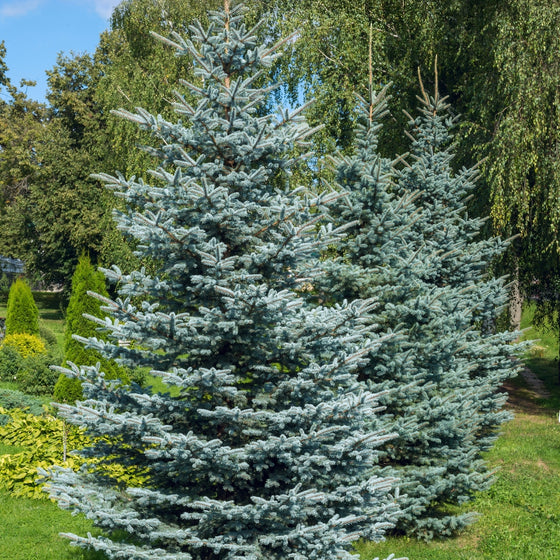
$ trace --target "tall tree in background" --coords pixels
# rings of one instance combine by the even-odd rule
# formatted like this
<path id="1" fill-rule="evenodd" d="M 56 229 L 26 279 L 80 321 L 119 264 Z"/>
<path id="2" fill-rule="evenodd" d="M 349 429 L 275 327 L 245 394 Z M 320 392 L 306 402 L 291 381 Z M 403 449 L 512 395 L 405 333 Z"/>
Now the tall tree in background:
<path id="1" fill-rule="evenodd" d="M 193 69 L 189 61 L 183 57 L 169 57 L 165 46 L 153 40 L 150 32 L 167 35 L 173 31 L 184 32 L 195 19 L 206 22 L 206 10 L 222 6 L 221 0 L 210 0 L 206 2 L 185 2 L 177 0 L 125 0 L 115 7 L 110 23 L 110 29 L 101 35 L 95 58 L 103 74 L 95 94 L 96 101 L 103 109 L 103 126 L 112 150 L 110 173 L 117 169 L 128 174 L 137 172 L 155 164 L 155 160 L 135 147 L 149 141 L 149 135 L 131 123 L 114 117 L 109 112 L 117 106 L 133 111 L 138 107 L 150 106 L 154 112 L 168 118 L 172 116 L 171 103 L 176 85 L 180 79 L 192 79 Z"/>
<path id="2" fill-rule="evenodd" d="M 57 64 L 48 74 L 50 108 L 42 107 L 41 118 L 26 144 L 19 138 L 12 143 L 20 152 L 25 148 L 29 151 L 27 167 L 17 162 L 21 173 L 31 166 L 25 181 L 25 188 L 20 188 L 7 198 L 2 222 L 3 236 L 1 249 L 5 254 L 22 258 L 30 275 L 46 283 L 68 284 L 81 251 L 88 251 L 98 260 L 107 231 L 113 227 L 110 217 L 110 195 L 97 183 L 88 177 L 110 151 L 110 146 L 100 141 L 99 109 L 93 100 L 98 73 L 89 54 L 69 57 L 59 56 Z M 11 104 L 12 113 L 23 100 L 21 93 Z"/>
<path id="3" fill-rule="evenodd" d="M 28 246 L 32 243 L 27 236 L 32 227 L 27 217 L 27 206 L 24 201 L 39 170 L 40 165 L 36 151 L 36 147 L 46 121 L 47 111 L 44 105 L 28 98 L 26 94 L 12 84 L 6 76 L 7 68 L 4 61 L 6 52 L 3 41 L 0 45 L 0 85 L 4 86 L 9 96 L 8 100 L 0 99 L 0 223 L 2 231 L 0 238 L 0 254 L 11 257 L 21 257 L 22 255 L 18 248 L 24 245 Z M 22 89 L 33 83 L 21 81 Z"/>
<path id="4" fill-rule="evenodd" d="M 510 254 L 509 267 L 516 273 L 520 294 L 531 297 L 537 306 L 537 318 L 560 331 L 557 321 L 560 307 L 560 166 L 560 59 L 558 55 L 560 42 L 557 31 L 560 25 L 560 2 L 529 2 L 525 0 L 516 0 L 503 10 L 495 26 L 496 31 L 493 59 L 495 80 L 489 85 L 496 90 L 500 104 L 497 108 L 493 133 L 487 145 L 489 157 L 485 169 L 490 190 L 493 222 L 498 230 L 506 235 L 518 235 Z"/>
<path id="5" fill-rule="evenodd" d="M 337 193 L 319 195 L 290 188 L 286 175 L 296 162 L 289 155 L 293 146 L 304 142 L 312 132 L 301 118 L 282 109 L 279 115 L 263 114 L 270 89 L 255 86 L 260 71 L 271 67 L 276 48 L 259 46 L 255 35 L 242 24 L 239 8 L 231 10 L 213 15 L 208 31 L 199 25 L 190 29 L 195 44 L 174 34 L 171 44 L 193 61 L 194 78 L 184 86 L 198 99 L 195 107 L 179 94 L 174 107 L 182 122 L 171 122 L 142 110 L 120 113 L 150 132 L 158 144 L 151 152 L 161 163 L 151 174 L 151 182 L 102 175 L 107 184 L 125 198 L 128 209 L 119 215 L 119 226 L 138 241 L 137 251 L 158 265 L 152 276 L 144 269 L 125 274 L 116 268 L 105 274 L 118 283 L 120 299 L 103 300 L 114 321 L 99 322 L 111 332 L 112 343 L 91 339 L 88 345 L 135 367 L 148 365 L 170 388 L 170 393 L 157 394 L 107 383 L 95 366 L 65 372 L 82 380 L 85 400 L 75 406 L 59 405 L 61 415 L 97 438 L 87 453 L 105 463 L 114 461 L 144 470 L 148 481 L 143 488 L 124 488 L 99 468 L 75 473 L 60 468 L 51 476 L 50 491 L 63 507 L 84 513 L 106 532 L 119 531 L 121 538 L 67 535 L 79 546 L 105 551 L 110 557 L 212 560 L 221 558 L 350 560 L 349 543 L 361 534 L 379 539 L 395 517 L 396 505 L 388 493 L 392 480 L 375 476 L 376 446 L 389 437 L 387 424 L 375 421 L 375 396 L 358 384 L 355 371 L 378 342 L 365 323 L 371 306 L 367 300 L 330 308 L 307 307 L 295 290 L 319 271 L 319 250 L 337 237 L 330 227 L 316 228 L 325 204 Z M 117 339 L 131 340 L 130 348 L 115 345 Z"/>

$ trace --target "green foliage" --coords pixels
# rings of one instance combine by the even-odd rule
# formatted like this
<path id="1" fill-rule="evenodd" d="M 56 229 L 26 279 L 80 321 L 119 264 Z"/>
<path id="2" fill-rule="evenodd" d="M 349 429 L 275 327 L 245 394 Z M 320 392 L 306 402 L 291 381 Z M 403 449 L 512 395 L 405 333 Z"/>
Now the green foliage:
<path id="1" fill-rule="evenodd" d="M 23 359 L 32 356 L 45 353 L 46 349 L 45 345 L 42 339 L 35 335 L 22 332 L 23 333 L 11 334 L 7 334 L 2 342 L 2 348 L 14 348 Z"/>
<path id="2" fill-rule="evenodd" d="M 0 407 L 10 410 L 15 409 L 20 409 L 24 410 L 30 414 L 36 415 L 40 415 L 44 413 L 44 406 L 41 400 L 17 390 L 6 389 L 0 388 Z M 2 423 L 6 423 L 9 418 L 6 414 Z"/>
<path id="3" fill-rule="evenodd" d="M 51 366 L 60 364 L 62 360 L 62 356 L 58 349 L 54 348 L 43 354 L 32 355 L 22 360 L 16 375 L 16 380 L 18 385 L 21 390 L 29 394 L 36 395 L 52 395 L 59 376 L 57 372 L 52 369 Z"/>
<path id="4" fill-rule="evenodd" d="M 47 346 L 51 347 L 55 347 L 58 341 L 56 335 L 52 330 L 45 326 L 40 323 L 39 332 L 40 338 L 45 342 Z"/>
<path id="5" fill-rule="evenodd" d="M 63 432 L 65 428 L 64 422 L 50 415 L 36 416 L 17 409 L 8 410 L 0 408 L 0 413 L 10 416 L 10 421 L 0 428 L 0 441 L 5 444 L 16 446 L 25 447 L 25 451 L 0 457 L 0 488 L 8 491 L 17 496 L 25 496 L 35 498 L 46 498 L 45 494 L 36 482 L 38 477 L 37 471 L 39 467 L 47 468 L 56 463 L 63 464 Z M 88 441 L 80 430 L 73 429 L 68 431 L 68 443 L 69 449 L 76 449 L 84 446 Z M 83 463 L 83 460 L 72 456 L 67 456 L 65 466 L 76 467 Z"/>
<path id="6" fill-rule="evenodd" d="M 3 272 L 0 276 L 0 300 L 3 301 L 7 300 L 9 293 L 11 282 L 8 276 L 4 273 Z"/>
<path id="7" fill-rule="evenodd" d="M 51 365 L 60 365 L 62 358 L 57 346 L 51 346 L 47 349 L 43 341 L 37 336 L 23 333 L 6 336 L 0 348 L 0 380 L 9 381 L 15 381 L 20 389 L 32 395 L 52 395 L 58 374 L 51 369 Z"/>
<path id="8" fill-rule="evenodd" d="M 104 297 L 108 296 L 103 274 L 95 270 L 88 257 L 84 255 L 80 258 L 72 279 L 72 290 L 66 314 L 66 323 L 64 337 L 64 362 L 85 365 L 94 365 L 99 362 L 108 380 L 120 378 L 124 383 L 128 383 L 130 379 L 126 370 L 113 361 L 105 359 L 98 351 L 84 347 L 83 339 L 94 336 L 100 339 L 106 339 L 106 335 L 98 329 L 98 325 L 84 315 L 102 319 L 105 315 L 101 309 L 101 302 L 87 293 L 94 292 Z M 54 397 L 56 401 L 73 403 L 81 398 L 82 393 L 80 381 L 60 373 L 54 389 Z M 83 340 L 77 340 L 73 335 L 81 336 Z"/>
<path id="9" fill-rule="evenodd" d="M 26 282 L 19 277 L 12 285 L 10 289 L 7 306 L 6 329 L 5 334 L 7 335 L 26 333 L 32 335 L 39 335 L 39 331 L 38 310 L 33 297 L 31 290 Z"/>
<path id="10" fill-rule="evenodd" d="M 8 345 L 2 345 L 0 348 L 0 381 L 14 381 L 21 364 L 22 356 L 15 347 Z"/>
<path id="11" fill-rule="evenodd" d="M 4 84 L 9 96 L 7 100 L 3 96 L 0 102 L 0 147 L 2 154 L 0 161 L 0 203 L 2 230 L 2 235 L 0 239 L 0 254 L 7 256 L 19 256 L 12 253 L 10 243 L 11 232 L 6 228 L 7 222 L 5 218 L 4 211 L 9 209 L 18 197 L 27 190 L 39 168 L 39 163 L 36 152 L 37 142 L 40 137 L 46 114 L 46 109 L 45 105 L 29 98 L 7 79 Z M 3 42 L 1 54 L 5 52 Z M 24 81 L 22 88 L 26 85 Z"/>

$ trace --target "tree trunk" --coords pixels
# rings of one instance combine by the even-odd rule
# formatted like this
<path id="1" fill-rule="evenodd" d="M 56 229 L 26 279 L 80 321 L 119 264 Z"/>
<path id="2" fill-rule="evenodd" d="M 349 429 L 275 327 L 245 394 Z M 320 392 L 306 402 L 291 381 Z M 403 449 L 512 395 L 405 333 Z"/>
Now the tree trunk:
<path id="1" fill-rule="evenodd" d="M 521 326 L 521 321 L 523 298 L 520 285 L 519 276 L 519 263 L 516 261 L 514 272 L 514 279 L 511 284 L 510 301 L 509 308 L 511 329 L 514 331 L 519 331 Z"/>
<path id="2" fill-rule="evenodd" d="M 558 331 L 559 355 L 558 358 L 558 383 L 560 386 L 560 300 L 557 299 L 556 302 L 557 325 Z"/>

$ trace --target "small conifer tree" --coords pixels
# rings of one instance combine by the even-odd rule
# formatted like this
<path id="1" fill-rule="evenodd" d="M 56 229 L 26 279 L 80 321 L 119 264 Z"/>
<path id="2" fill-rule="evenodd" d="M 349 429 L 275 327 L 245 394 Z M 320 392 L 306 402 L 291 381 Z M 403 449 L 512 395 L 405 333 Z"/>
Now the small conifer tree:
<path id="1" fill-rule="evenodd" d="M 24 279 L 18 278 L 13 283 L 10 289 L 8 298 L 5 331 L 6 335 L 26 333 L 39 336 L 39 313 L 30 288 Z"/>
<path id="2" fill-rule="evenodd" d="M 356 370 L 380 342 L 369 328 L 370 300 L 324 308 L 306 306 L 298 288 L 319 272 L 320 250 L 336 239 L 336 230 L 322 222 L 324 205 L 339 195 L 327 192 L 320 195 L 291 188 L 286 177 L 297 161 L 289 155 L 312 133 L 300 116 L 282 109 L 278 116 L 266 114 L 268 89 L 254 85 L 276 57 L 274 47 L 258 45 L 254 30 L 244 28 L 240 7 L 230 9 L 227 2 L 224 12 L 211 14 L 210 29 L 191 26 L 192 41 L 175 34 L 167 42 L 193 59 L 197 83 L 184 83 L 195 104 L 179 93 L 174 107 L 183 120 L 173 124 L 142 110 L 120 114 L 152 132 L 159 145 L 149 151 L 162 162 L 152 173 L 154 184 L 122 177 L 101 177 L 127 201 L 129 211 L 118 214 L 119 228 L 136 239 L 139 258 L 150 261 L 153 273 L 143 269 L 126 274 L 115 268 L 104 273 L 118 284 L 119 299 L 100 298 L 112 319 L 98 322 L 111 333 L 107 341 L 89 337 L 87 345 L 132 367 L 149 366 L 171 389 L 165 394 L 108 383 L 99 367 L 72 367 L 63 371 L 83 382 L 84 401 L 59 407 L 61 415 L 97 438 L 85 454 L 105 464 L 115 462 L 143 470 L 146 486 L 126 488 L 97 466 L 77 473 L 58 468 L 51 472 L 50 493 L 62 506 L 87 515 L 97 526 L 116 537 L 66 535 L 79 546 L 101 550 L 110 558 L 177 560 L 219 560 L 352 559 L 348 543 L 364 534 L 378 540 L 392 523 L 398 509 L 389 491 L 393 480 L 376 474 L 376 447 L 391 436 L 390 425 L 376 420 L 376 396 L 357 382 Z M 130 348 L 117 345 L 119 338 L 135 342 Z"/>
<path id="3" fill-rule="evenodd" d="M 107 379 L 114 379 L 119 378 L 124 382 L 128 381 L 128 377 L 124 369 L 120 367 L 114 362 L 106 359 L 97 351 L 93 349 L 86 349 L 83 343 L 76 339 L 74 335 L 82 337 L 98 336 L 103 337 L 98 328 L 88 317 L 94 317 L 100 319 L 106 317 L 101 308 L 101 302 L 88 293 L 93 292 L 104 297 L 108 296 L 104 275 L 95 269 L 88 256 L 82 254 L 80 258 L 72 278 L 70 300 L 67 308 L 64 338 L 64 362 L 83 365 L 94 365 L 99 361 Z M 82 398 L 82 393 L 80 381 L 74 378 L 70 378 L 61 373 L 54 389 L 54 397 L 57 402 L 72 403 Z"/>

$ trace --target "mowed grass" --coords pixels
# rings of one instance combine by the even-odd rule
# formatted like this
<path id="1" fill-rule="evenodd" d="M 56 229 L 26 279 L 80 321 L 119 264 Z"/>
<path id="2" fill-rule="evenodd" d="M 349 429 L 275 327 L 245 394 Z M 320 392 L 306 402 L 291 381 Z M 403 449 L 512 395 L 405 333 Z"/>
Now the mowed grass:
<path id="1" fill-rule="evenodd" d="M 362 559 L 384 558 L 393 552 L 397 557 L 407 557 L 411 560 L 558 560 L 560 556 L 560 426 L 554 416 L 533 411 L 528 412 L 518 409 L 514 420 L 506 425 L 501 436 L 487 458 L 490 464 L 499 469 L 496 475 L 496 482 L 490 490 L 482 494 L 464 510 L 480 512 L 480 520 L 455 539 L 426 543 L 407 538 L 389 539 L 383 543 L 362 543 L 356 547 Z"/>
<path id="2" fill-rule="evenodd" d="M 86 535 L 88 531 L 93 532 L 91 523 L 84 518 L 79 516 L 73 517 L 69 512 L 59 509 L 55 503 L 48 501 L 17 498 L 4 491 L 0 491 L 0 558 L 7 560 L 91 560 L 105 558 L 98 554 L 88 553 L 69 545 L 67 540 L 60 537 L 59 532 L 73 532 L 80 535 Z"/>

